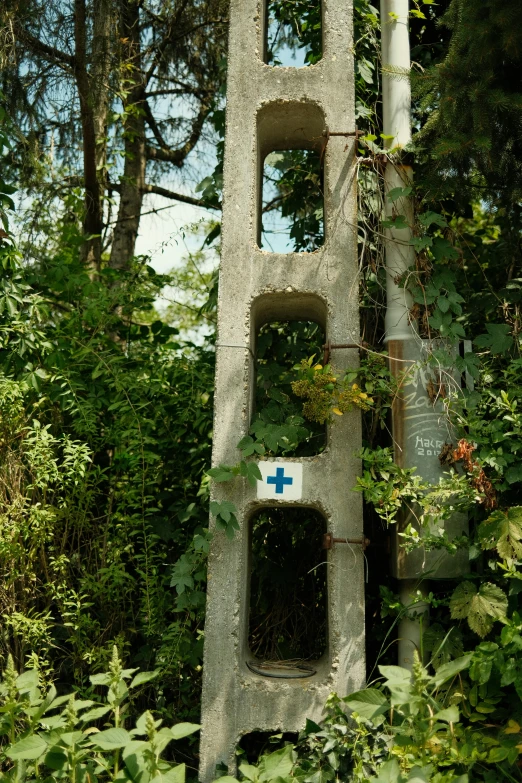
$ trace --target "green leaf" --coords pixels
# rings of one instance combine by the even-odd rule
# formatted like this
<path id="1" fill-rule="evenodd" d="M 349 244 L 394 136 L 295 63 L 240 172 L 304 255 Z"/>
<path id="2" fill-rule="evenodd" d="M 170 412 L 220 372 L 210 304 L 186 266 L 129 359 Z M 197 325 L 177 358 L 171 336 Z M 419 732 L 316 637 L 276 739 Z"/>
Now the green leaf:
<path id="1" fill-rule="evenodd" d="M 408 197 L 412 192 L 412 187 L 397 187 L 390 189 L 387 195 L 388 200 L 393 203 L 399 199 Z"/>
<path id="2" fill-rule="evenodd" d="M 213 183 L 212 176 L 208 176 L 205 178 L 199 183 L 195 186 L 195 192 L 200 192 L 204 190 L 210 185 Z"/>
<path id="3" fill-rule="evenodd" d="M 483 334 L 476 337 L 474 341 L 475 345 L 489 349 L 494 354 L 504 354 L 509 351 L 513 344 L 513 339 L 511 327 L 506 324 L 486 324 L 487 334 Z"/>
<path id="4" fill-rule="evenodd" d="M 259 778 L 261 782 L 266 781 L 272 781 L 279 777 L 283 778 L 291 773 L 293 765 L 292 748 L 291 744 L 263 758 L 263 770 Z"/>
<path id="5" fill-rule="evenodd" d="M 470 603 L 472 599 L 476 594 L 476 589 L 473 583 L 466 581 L 459 584 L 453 593 L 450 604 L 451 615 L 453 619 L 463 619 L 467 618 Z"/>
<path id="6" fill-rule="evenodd" d="M 37 688 L 39 683 L 39 677 L 37 669 L 28 669 L 28 670 L 19 675 L 16 680 L 16 685 L 18 689 L 21 694 L 27 693 L 35 688 Z"/>
<path id="7" fill-rule="evenodd" d="M 479 539 L 483 549 L 491 549 L 496 548 L 501 558 L 506 559 L 522 559 L 522 507 L 516 505 L 505 512 L 498 510 L 492 513 L 489 518 L 480 524 L 478 531 Z"/>
<path id="8" fill-rule="evenodd" d="M 49 750 L 45 756 L 44 760 L 44 764 L 51 769 L 57 770 L 61 770 L 68 763 L 68 759 L 64 749 L 57 746 L 52 746 Z"/>
<path id="9" fill-rule="evenodd" d="M 428 236 L 414 236 L 409 239 L 409 244 L 413 246 L 418 253 L 427 248 L 432 246 L 433 242 L 432 237 Z"/>
<path id="10" fill-rule="evenodd" d="M 311 719 L 307 718 L 305 726 L 305 733 L 306 735 L 316 733 L 322 731 L 322 727 L 313 721 Z"/>
<path id="11" fill-rule="evenodd" d="M 460 631 L 456 626 L 452 626 L 449 630 L 437 622 L 430 624 L 423 634 L 423 642 L 425 651 L 432 653 L 431 662 L 436 672 L 443 664 L 459 657 L 463 654 L 463 646 L 462 635 Z"/>
<path id="12" fill-rule="evenodd" d="M 239 766 L 239 770 L 243 777 L 253 782 L 257 781 L 259 775 L 258 768 L 254 766 L 247 763 L 243 763 Z"/>
<path id="13" fill-rule="evenodd" d="M 173 571 L 170 583 L 170 587 L 176 587 L 176 590 L 179 596 L 184 593 L 186 588 L 191 589 L 194 587 L 194 579 L 192 575 L 194 568 L 194 563 L 192 557 L 187 554 L 183 554 L 175 564 L 173 568 Z"/>
<path id="14" fill-rule="evenodd" d="M 472 582 L 466 581 L 457 586 L 452 596 L 450 603 L 451 616 L 455 619 L 462 619 L 467 618 L 470 628 L 482 637 L 486 636 L 491 630 L 495 619 L 500 619 L 505 616 L 507 609 L 507 598 L 504 592 L 497 586 L 491 583 L 481 583 L 478 593 Z"/>
<path id="15" fill-rule="evenodd" d="M 129 688 L 133 688 L 151 681 L 157 677 L 160 673 L 160 670 L 155 670 L 153 671 L 143 672 L 139 672 L 133 679 L 129 685 Z"/>
<path id="16" fill-rule="evenodd" d="M 352 711 L 356 712 L 362 717 L 370 720 L 378 715 L 386 713 L 389 708 L 389 704 L 386 697 L 381 691 L 371 688 L 352 693 L 344 699 Z"/>
<path id="17" fill-rule="evenodd" d="M 506 759 L 509 752 L 509 748 L 505 747 L 495 747 L 490 750 L 488 758 L 488 763 L 498 763 Z"/>
<path id="18" fill-rule="evenodd" d="M 409 225 L 404 215 L 397 215 L 396 218 L 383 220 L 382 223 L 383 228 L 387 228 L 397 230 L 403 230 L 409 228 Z"/>
<path id="19" fill-rule="evenodd" d="M 450 307 L 450 302 L 448 298 L 443 296 L 439 296 L 437 300 L 437 305 L 443 314 L 444 313 L 448 312 L 448 311 Z"/>
<path id="20" fill-rule="evenodd" d="M 518 463 L 517 465 L 511 467 L 506 470 L 505 475 L 506 481 L 510 484 L 522 481 L 522 463 Z"/>
<path id="21" fill-rule="evenodd" d="M 226 536 L 229 540 L 233 540 L 234 536 L 235 536 L 235 532 L 240 530 L 239 524 L 235 515 L 231 515 L 231 518 L 225 529 Z"/>
<path id="22" fill-rule="evenodd" d="M 390 665 L 381 665 L 379 668 L 380 673 L 385 677 L 388 683 L 390 683 L 402 685 L 410 683 L 411 679 L 411 672 L 408 670 L 402 667 Z"/>
<path id="23" fill-rule="evenodd" d="M 442 721 L 450 723 L 454 723 L 458 722 L 460 718 L 458 708 L 455 704 L 449 707 L 440 711 L 433 716 L 433 721 Z"/>
<path id="24" fill-rule="evenodd" d="M 226 466 L 219 466 L 219 467 L 208 469 L 207 474 L 217 482 L 224 482 L 229 481 L 234 478 L 234 474 L 230 468 Z"/>
<path id="25" fill-rule="evenodd" d="M 269 398 L 275 400 L 275 401 L 283 404 L 287 403 L 289 399 L 287 395 L 275 386 L 271 386 L 268 390 L 267 394 Z"/>
<path id="26" fill-rule="evenodd" d="M 372 783 L 398 783 L 400 774 L 400 768 L 397 759 L 392 759 L 392 760 L 385 762 L 379 769 L 377 777 L 372 778 Z"/>
<path id="27" fill-rule="evenodd" d="M 72 747 L 80 742 L 86 738 L 82 731 L 70 731 L 60 734 L 60 740 L 62 745 L 66 745 L 68 747 Z"/>
<path id="28" fill-rule="evenodd" d="M 436 307 L 432 315 L 429 319 L 429 323 L 433 328 L 438 330 L 442 332 L 449 327 L 452 323 L 452 314 L 448 312 L 443 313 L 440 308 Z"/>
<path id="29" fill-rule="evenodd" d="M 252 437 L 248 435 L 241 439 L 237 445 L 238 449 L 242 450 L 252 445 L 254 441 Z"/>
<path id="30" fill-rule="evenodd" d="M 6 756 L 13 760 L 35 760 L 44 754 L 48 747 L 48 743 L 38 734 L 32 734 L 19 741 L 5 751 Z"/>
<path id="31" fill-rule="evenodd" d="M 357 61 L 357 68 L 358 72 L 364 81 L 368 84 L 373 85 L 373 75 L 371 70 L 372 64 L 365 60 Z"/>
<path id="32" fill-rule="evenodd" d="M 110 711 L 111 707 L 109 706 L 101 706 L 92 709 L 85 713 L 81 714 L 81 720 L 84 722 L 88 722 L 92 720 L 96 720 L 102 717 Z"/>
<path id="33" fill-rule="evenodd" d="M 446 682 L 454 678 L 459 673 L 469 667 L 472 657 L 472 652 L 440 666 L 436 673 L 431 680 L 436 687 L 439 687 Z"/>
<path id="34" fill-rule="evenodd" d="M 235 505 L 229 501 L 223 501 L 219 502 L 215 501 L 210 501 L 210 510 L 213 515 L 217 517 L 221 517 L 227 524 L 230 520 L 231 516 L 237 513 L 237 509 Z"/>
<path id="35" fill-rule="evenodd" d="M 259 468 L 257 463 L 253 462 L 249 462 L 247 465 L 247 478 L 252 487 L 256 487 L 258 481 L 262 480 L 262 476 Z"/>
<path id="36" fill-rule="evenodd" d="M 436 262 L 440 262 L 444 260 L 455 260 L 459 258 L 459 252 L 451 244 L 447 239 L 440 237 L 434 237 L 431 251 Z"/>
<path id="37" fill-rule="evenodd" d="M 112 727 L 112 728 L 102 731 L 91 736 L 91 739 L 94 744 L 103 750 L 113 750 L 124 747 L 126 745 L 131 741 L 131 736 L 125 729 L 117 727 Z"/>
<path id="38" fill-rule="evenodd" d="M 480 358 L 471 352 L 465 352 L 463 359 L 464 368 L 476 381 L 480 375 Z M 468 402 L 468 408 L 469 406 L 469 400 Z"/>
<path id="39" fill-rule="evenodd" d="M 482 642 L 475 650 L 470 668 L 470 678 L 479 685 L 483 685 L 487 683 L 491 676 L 494 660 L 497 656 L 498 650 L 498 645 L 491 642 Z M 473 706 L 477 707 L 477 693 L 475 693 Z"/>
<path id="40" fill-rule="evenodd" d="M 93 685 L 109 685 L 111 681 L 111 675 L 107 673 L 101 673 L 99 674 L 91 675 L 89 679 Z"/>
<path id="41" fill-rule="evenodd" d="M 186 765 L 182 763 L 169 770 L 166 772 L 162 772 L 160 777 L 157 779 L 162 781 L 162 783 L 184 783 L 186 775 Z"/>
<path id="42" fill-rule="evenodd" d="M 419 222 L 426 228 L 427 228 L 434 224 L 440 227 L 446 227 L 447 223 L 446 219 L 440 214 L 432 211 L 428 211 L 418 215 Z"/>
<path id="43" fill-rule="evenodd" d="M 172 734 L 173 739 L 176 740 L 183 738 L 190 735 L 194 733 L 200 729 L 200 725 L 194 723 L 184 722 L 173 725 L 170 730 Z"/>
<path id="44" fill-rule="evenodd" d="M 145 767 L 143 755 L 143 750 L 151 750 L 150 743 L 140 740 L 132 740 L 122 749 L 122 757 L 132 781 L 138 781 L 141 779 L 141 775 Z"/>
<path id="45" fill-rule="evenodd" d="M 130 757 L 136 757 L 142 750 L 148 746 L 148 743 L 142 740 L 132 739 L 125 747 L 122 752 L 122 756 L 124 760 Z M 137 724 L 143 719 L 145 718 L 145 713 L 138 719 Z M 146 734 L 145 728 L 144 730 L 139 732 L 141 734 Z"/>

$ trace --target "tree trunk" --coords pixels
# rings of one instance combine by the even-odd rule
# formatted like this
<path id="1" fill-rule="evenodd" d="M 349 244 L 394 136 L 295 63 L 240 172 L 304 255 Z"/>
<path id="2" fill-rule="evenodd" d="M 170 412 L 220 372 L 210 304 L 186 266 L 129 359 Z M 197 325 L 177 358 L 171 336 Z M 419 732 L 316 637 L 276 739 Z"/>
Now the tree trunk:
<path id="1" fill-rule="evenodd" d="M 129 75 L 124 85 L 124 99 L 125 119 L 124 132 L 125 154 L 124 172 L 121 182 L 118 218 L 114 230 L 110 262 L 110 266 L 116 269 L 126 269 L 135 253 L 135 247 L 139 226 L 145 183 L 146 160 L 145 137 L 145 86 L 142 71 L 139 20 L 139 5 L 137 0 L 120 0 L 120 37 L 123 50 L 121 62 L 127 65 Z"/>
<path id="2" fill-rule="evenodd" d="M 91 81 L 87 67 L 87 29 L 85 0 L 75 0 L 74 6 L 75 10 L 74 24 L 75 46 L 75 58 L 74 71 L 79 96 L 83 146 L 85 201 L 85 211 L 83 227 L 84 234 L 89 237 L 82 247 L 82 261 L 93 271 L 99 269 L 101 258 L 101 235 L 103 228 L 103 223 L 101 191 L 97 173 L 97 140 L 94 116 L 94 103 L 90 89 Z"/>
<path id="3" fill-rule="evenodd" d="M 111 69 L 111 52 L 112 44 L 111 37 L 114 20 L 114 0 L 94 0 L 93 9 L 92 61 L 90 70 L 94 128 L 95 136 L 95 154 L 97 175 L 102 199 L 105 193 L 107 184 L 107 139 L 108 129 L 107 125 L 109 104 L 109 85 Z"/>

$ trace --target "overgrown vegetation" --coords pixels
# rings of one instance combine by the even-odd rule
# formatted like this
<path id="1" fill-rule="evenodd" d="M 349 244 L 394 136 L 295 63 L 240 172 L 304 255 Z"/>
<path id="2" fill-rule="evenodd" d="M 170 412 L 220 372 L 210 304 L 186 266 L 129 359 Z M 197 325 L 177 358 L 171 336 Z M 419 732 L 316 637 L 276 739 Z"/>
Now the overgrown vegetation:
<path id="1" fill-rule="evenodd" d="M 2 8 L 3 105 L 1 110 L 0 357 L 0 654 L 3 665 L 0 774 L 3 780 L 170 780 L 181 781 L 184 771 L 159 757 L 168 740 L 183 737 L 185 729 L 156 726 L 198 717 L 203 625 L 209 480 L 257 480 L 256 454 L 317 454 L 324 446 L 324 429 L 353 404 L 364 412 L 363 474 L 355 489 L 365 493 L 367 535 L 378 543 L 407 503 L 430 530 L 422 539 L 411 528 L 402 536 L 405 547 L 469 552 L 469 571 L 461 580 L 429 583 L 430 624 L 412 674 L 393 666 L 397 621 L 405 613 L 391 579 L 381 579 L 388 564 L 384 547 L 370 550 L 367 596 L 369 689 L 330 697 L 322 726 L 308 723 L 298 741 L 263 757 L 258 765 L 240 764 L 239 778 L 258 782 L 271 780 L 478 783 L 521 780 L 522 722 L 522 626 L 520 605 L 522 552 L 520 354 L 522 278 L 520 184 L 520 4 L 448 0 L 413 4 L 411 22 L 415 184 L 390 194 L 394 215 L 384 224 L 380 112 L 379 13 L 367 0 L 354 0 L 357 121 L 364 134 L 358 149 L 362 335 L 361 366 L 344 376 L 322 361 L 323 334 L 316 324 L 269 324 L 258 335 L 258 392 L 251 432 L 239 445 L 237 465 L 209 469 L 213 370 L 212 337 L 201 348 L 180 337 L 181 322 L 166 323 L 155 310 L 158 296 L 173 280 L 133 253 L 146 193 L 220 208 L 222 178 L 225 4 L 104 2 L 71 4 L 7 3 Z M 474 377 L 475 389 L 463 393 L 440 379 L 435 392 L 457 430 L 441 455 L 448 477 L 435 488 L 393 462 L 388 429 L 390 406 L 401 384 L 389 373 L 381 343 L 385 300 L 382 228 L 405 225 L 404 197 L 414 198 L 413 245 L 417 259 L 406 280 L 420 332 L 424 338 L 473 339 L 474 350 L 456 358 L 455 368 Z M 261 657 L 315 656 L 321 652 L 302 637 L 302 594 L 311 591 L 308 572 L 288 589 L 289 553 L 305 543 L 300 533 L 277 538 L 278 558 L 266 556 L 276 522 L 269 516 L 259 520 L 254 540 L 259 615 L 273 622 L 252 624 L 252 647 Z M 314 250 L 322 228 L 321 171 L 298 181 L 306 155 L 285 151 L 277 158 L 270 211 L 281 210 L 296 250 Z M 322 53 L 319 4 L 282 0 L 272 3 L 268 58 L 274 64 L 299 48 L 311 66 Z M 180 168 L 205 142 L 213 147 L 210 172 L 197 167 L 198 196 L 147 183 L 146 173 Z M 448 540 L 443 520 L 457 508 L 468 513 L 470 536 Z M 214 312 L 217 281 L 199 277 L 209 304 L 190 313 L 189 329 Z M 238 524 L 232 504 L 210 504 L 217 526 L 232 537 Z M 325 590 L 317 582 L 309 621 L 318 635 Z M 15 185 L 21 189 L 24 219 L 12 235 Z M 163 117 L 165 101 L 187 100 L 187 110 Z M 431 358 L 444 377 L 449 361 L 439 345 Z M 219 223 L 212 219 L 202 251 L 219 239 Z M 155 671 L 139 675 L 127 702 L 131 673 L 121 666 Z M 179 748 L 196 768 L 195 748 L 187 742 Z M 75 71 L 66 46 L 74 27 Z M 94 77 L 102 69 L 108 76 L 103 91 Z M 97 690 L 109 685 L 107 701 Z"/>
<path id="2" fill-rule="evenodd" d="M 91 676 L 91 698 L 77 699 L 75 693 L 58 695 L 54 685 L 42 687 L 38 666 L 19 675 L 9 655 L 0 688 L 2 716 L 0 734 L 7 737 L 10 744 L 2 749 L 2 764 L 12 766 L 9 773 L 0 773 L 2 781 L 45 783 L 68 779 L 72 783 L 115 780 L 138 781 L 166 781 L 172 783 L 185 783 L 185 764 L 170 764 L 160 758 L 168 743 L 191 735 L 200 727 L 195 723 L 178 723 L 169 729 L 147 711 L 135 720 L 133 728 L 129 726 L 129 702 L 131 693 L 158 677 L 158 671 L 136 673 L 137 669 L 124 669 L 115 646 L 107 672 Z M 108 727 L 100 731 L 93 724 L 102 718 Z M 101 687 L 108 690 L 101 696 L 95 691 Z"/>

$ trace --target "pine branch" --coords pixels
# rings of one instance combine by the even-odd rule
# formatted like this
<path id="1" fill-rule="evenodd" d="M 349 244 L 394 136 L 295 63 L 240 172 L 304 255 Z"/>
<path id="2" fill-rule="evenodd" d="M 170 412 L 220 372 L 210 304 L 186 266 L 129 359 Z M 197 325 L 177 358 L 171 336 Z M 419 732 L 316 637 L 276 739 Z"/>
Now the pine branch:
<path id="1" fill-rule="evenodd" d="M 76 64 L 75 57 L 45 43 L 22 27 L 16 29 L 17 38 L 21 41 L 33 52 L 42 56 L 53 63 L 63 66 L 68 66 L 67 70 L 73 70 Z"/>
<path id="2" fill-rule="evenodd" d="M 182 0 L 182 1 L 174 17 L 170 22 L 166 35 L 159 45 L 150 67 L 144 78 L 144 83 L 148 84 L 153 77 L 158 66 L 161 61 L 166 50 L 171 40 L 172 32 L 178 25 L 184 12 L 189 4 L 190 0 Z"/>
<path id="3" fill-rule="evenodd" d="M 411 76 L 411 69 L 396 65 L 383 64 L 382 69 L 382 74 L 391 78 L 399 79 L 403 79 L 410 80 Z"/>

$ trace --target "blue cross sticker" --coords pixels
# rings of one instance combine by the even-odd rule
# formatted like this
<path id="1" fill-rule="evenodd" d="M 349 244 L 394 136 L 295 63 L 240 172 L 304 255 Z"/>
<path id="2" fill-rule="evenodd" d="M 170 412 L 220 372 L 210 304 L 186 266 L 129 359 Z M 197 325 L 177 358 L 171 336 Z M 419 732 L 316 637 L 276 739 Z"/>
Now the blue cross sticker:
<path id="1" fill-rule="evenodd" d="M 298 462 L 276 462 L 260 460 L 258 464 L 261 475 L 261 479 L 257 483 L 257 497 L 260 499 L 268 499 L 282 501 L 294 501 L 302 499 L 303 487 L 303 465 Z"/>
<path id="2" fill-rule="evenodd" d="M 278 467 L 276 470 L 276 476 L 269 476 L 266 480 L 267 484 L 274 484 L 276 494 L 283 494 L 285 485 L 293 485 L 293 478 L 284 475 L 284 468 Z"/>

